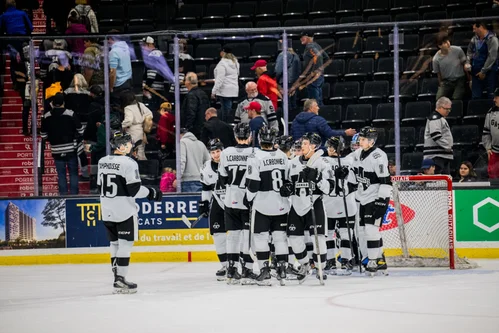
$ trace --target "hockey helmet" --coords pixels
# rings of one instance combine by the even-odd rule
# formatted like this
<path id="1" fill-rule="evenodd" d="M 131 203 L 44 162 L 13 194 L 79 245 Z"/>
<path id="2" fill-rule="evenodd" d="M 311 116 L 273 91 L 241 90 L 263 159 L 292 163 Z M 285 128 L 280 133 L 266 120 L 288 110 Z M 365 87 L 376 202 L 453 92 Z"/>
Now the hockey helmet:
<path id="1" fill-rule="evenodd" d="M 122 145 L 126 145 L 129 141 L 133 146 L 133 141 L 131 135 L 127 133 L 119 131 L 120 132 L 115 132 L 113 136 L 110 141 L 111 146 L 113 149 L 117 149 L 121 147 Z"/>
<path id="2" fill-rule="evenodd" d="M 312 144 L 316 146 L 316 148 L 319 148 L 322 142 L 322 139 L 320 135 L 316 133 L 311 132 L 307 132 L 302 138 L 302 140 L 307 140 Z"/>
<path id="3" fill-rule="evenodd" d="M 293 147 L 291 147 L 295 150 L 299 150 L 301 149 L 302 141 L 303 140 L 299 139 L 297 140 L 293 143 Z"/>
<path id="4" fill-rule="evenodd" d="M 113 131 L 119 131 L 122 127 L 122 123 L 120 117 L 116 115 L 112 114 L 110 117 L 110 129 Z"/>
<path id="5" fill-rule="evenodd" d="M 277 138 L 276 142 L 279 146 L 279 149 L 283 151 L 289 151 L 292 147 L 294 143 L 293 137 L 288 135 L 283 135 L 278 138 Z"/>
<path id="6" fill-rule="evenodd" d="M 326 142 L 326 147 L 329 148 L 333 148 L 337 153 L 341 153 L 342 152 L 344 148 L 344 144 L 342 138 L 340 137 L 330 137 Z"/>
<path id="7" fill-rule="evenodd" d="M 248 123 L 239 123 L 235 125 L 234 130 L 235 139 L 246 140 L 251 136 L 251 131 L 250 127 Z"/>
<path id="8" fill-rule="evenodd" d="M 277 138 L 278 133 L 276 129 L 266 126 L 264 126 L 260 129 L 259 134 L 259 142 L 262 144 L 267 144 L 274 145 L 275 142 Z"/>
<path id="9" fill-rule="evenodd" d="M 216 138 L 214 139 L 209 140 L 208 145 L 208 149 L 211 153 L 211 151 L 219 150 L 223 150 L 224 148 L 223 143 L 219 140 L 221 139 Z"/>
<path id="10" fill-rule="evenodd" d="M 372 127 L 366 126 L 361 129 L 359 133 L 359 137 L 364 137 L 370 140 L 376 141 L 378 136 L 378 133 L 376 129 Z"/>

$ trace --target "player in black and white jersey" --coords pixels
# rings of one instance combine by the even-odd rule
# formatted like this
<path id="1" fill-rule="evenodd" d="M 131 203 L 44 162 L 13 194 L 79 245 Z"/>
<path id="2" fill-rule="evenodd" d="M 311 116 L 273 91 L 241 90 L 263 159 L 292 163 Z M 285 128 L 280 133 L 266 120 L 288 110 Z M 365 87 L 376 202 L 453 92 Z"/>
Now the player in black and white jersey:
<path id="1" fill-rule="evenodd" d="M 260 273 L 256 279 L 258 285 L 269 285 L 271 277 L 269 263 L 270 249 L 268 240 L 271 232 L 277 262 L 276 271 L 276 278 L 282 282 L 286 277 L 286 265 L 288 257 L 288 244 L 286 234 L 287 218 L 290 207 L 289 199 L 281 197 L 280 190 L 286 177 L 288 165 L 288 157 L 281 151 L 273 147 L 278 133 L 274 128 L 263 126 L 259 132 L 259 139 L 261 150 L 256 151 L 248 161 L 247 176 L 247 201 L 252 207 L 252 216 L 254 245 L 260 269 Z"/>
<path id="2" fill-rule="evenodd" d="M 248 208 L 244 203 L 244 199 L 246 195 L 246 178 L 247 160 L 254 151 L 250 144 L 252 138 L 250 128 L 247 123 L 239 123 L 234 127 L 234 132 L 237 143 L 236 147 L 230 147 L 223 150 L 221 154 L 218 172 L 223 185 L 226 187 L 226 194 L 224 203 L 225 207 L 225 221 L 227 233 L 227 249 L 228 261 L 227 278 L 229 284 L 234 284 L 239 282 L 242 277 L 245 283 L 252 283 L 257 276 L 253 271 L 253 261 L 249 253 L 249 212 Z M 241 274 L 238 273 L 236 265 L 240 258 L 240 252 L 242 252 L 242 270 Z"/>
<path id="3" fill-rule="evenodd" d="M 218 171 L 221 153 L 224 148 L 223 143 L 217 138 L 209 141 L 207 147 L 210 153 L 211 161 L 207 161 L 201 170 L 201 179 L 202 189 L 201 200 L 198 205 L 199 213 L 209 218 L 210 233 L 213 237 L 216 251 L 222 268 L 216 272 L 217 279 L 221 281 L 225 280 L 228 259 L 227 258 L 227 242 L 224 213 L 225 188 L 219 180 Z"/>
<path id="4" fill-rule="evenodd" d="M 328 195 L 324 195 L 324 203 L 328 220 L 327 259 L 325 270 L 326 273 L 331 274 L 347 275 L 351 274 L 352 266 L 350 262 L 352 258 L 350 239 L 353 237 L 353 232 L 357 207 L 355 200 L 355 194 L 357 187 L 357 181 L 352 167 L 346 158 L 340 157 L 343 149 L 343 143 L 340 137 L 331 137 L 326 142 L 328 157 L 323 158 L 333 171 L 335 176 L 335 189 Z M 336 247 L 335 234 L 337 228 L 338 229 L 340 244 L 341 259 L 340 261 L 341 267 L 337 272 L 335 259 L 336 253 Z M 346 211 L 343 196 L 346 198 Z"/>
<path id="5" fill-rule="evenodd" d="M 101 158 L 98 163 L 98 177 L 97 184 L 99 189 L 102 217 L 110 244 L 111 262 L 114 275 L 114 293 L 136 293 L 137 285 L 124 279 L 128 270 L 133 242 L 138 239 L 138 212 L 135 199 L 146 198 L 150 200 L 161 201 L 162 193 L 154 188 L 142 186 L 137 163 L 128 156 L 133 148 L 131 135 L 122 133 L 116 133 L 111 140 L 111 145 L 114 151 L 112 155 Z"/>
<path id="6" fill-rule="evenodd" d="M 280 192 L 283 197 L 291 197 L 292 206 L 289 213 L 287 233 L 294 253 L 301 265 L 298 278 L 302 283 L 308 275 L 310 268 L 310 264 L 305 242 L 305 231 L 309 230 L 311 235 L 314 235 L 312 215 L 312 211 L 314 212 L 317 229 L 319 248 L 313 243 L 314 253 L 313 255 L 316 266 L 318 261 L 317 254 L 320 255 L 322 266 L 325 266 L 327 249 L 326 246 L 326 219 L 322 196 L 324 193 L 329 194 L 331 190 L 334 190 L 333 170 L 328 169 L 327 165 L 320 156 L 323 151 L 319 150 L 322 141 L 320 136 L 315 133 L 308 133 L 302 137 L 301 149 L 304 155 L 296 157 L 289 162 L 289 175 Z M 313 203 L 313 211 L 311 203 L 311 195 Z M 325 274 L 322 278 L 326 278 Z"/>
<path id="7" fill-rule="evenodd" d="M 386 212 L 391 194 L 392 186 L 388 165 L 387 155 L 380 149 L 374 146 L 378 135 L 376 128 L 368 127 L 363 127 L 359 133 L 359 141 L 360 149 L 355 152 L 355 156 L 358 160 L 358 169 L 357 176 L 358 184 L 357 199 L 360 203 L 359 214 L 360 219 L 359 224 L 359 236 L 361 244 L 366 244 L 368 251 L 361 253 L 368 258 L 366 269 L 369 274 L 373 275 L 379 270 L 386 270 L 387 266 L 383 256 L 382 241 L 380 230 L 382 220 Z"/>
<path id="8" fill-rule="evenodd" d="M 294 142 L 292 136 L 286 135 L 282 135 L 276 139 L 276 143 L 275 146 L 286 155 L 289 160 L 292 156 L 292 152 L 291 150 L 293 146 Z"/>

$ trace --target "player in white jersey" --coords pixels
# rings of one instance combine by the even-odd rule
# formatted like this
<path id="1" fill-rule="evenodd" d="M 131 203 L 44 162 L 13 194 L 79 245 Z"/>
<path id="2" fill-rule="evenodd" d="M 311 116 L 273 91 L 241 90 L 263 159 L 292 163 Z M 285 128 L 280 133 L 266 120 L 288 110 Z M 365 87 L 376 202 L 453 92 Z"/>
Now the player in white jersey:
<path id="1" fill-rule="evenodd" d="M 386 263 L 383 256 L 382 241 L 380 230 L 382 221 L 387 209 L 392 189 L 391 178 L 389 172 L 387 155 L 380 149 L 375 147 L 375 143 L 378 135 L 376 129 L 371 127 L 363 127 L 359 133 L 359 142 L 361 149 L 357 150 L 354 155 L 359 159 L 357 179 L 358 183 L 357 199 L 360 203 L 359 214 L 360 219 L 359 226 L 359 236 L 361 244 L 367 244 L 367 256 L 368 260 L 366 267 L 367 272 L 372 276 L 379 270 L 386 270 Z M 362 252 L 364 257 L 366 253 Z"/>
<path id="2" fill-rule="evenodd" d="M 114 150 L 113 155 L 102 157 L 98 163 L 98 178 L 97 183 L 99 190 L 102 216 L 107 232 L 107 236 L 110 242 L 110 249 L 112 269 L 114 274 L 114 293 L 136 293 L 137 285 L 124 279 L 128 270 L 133 242 L 138 239 L 138 212 L 135 199 L 146 197 L 150 200 L 161 201 L 162 193 L 154 188 L 142 186 L 137 163 L 128 156 L 133 146 L 131 135 L 122 133 L 116 133 L 111 140 L 111 145 Z"/>
<path id="3" fill-rule="evenodd" d="M 308 133 L 302 137 L 302 156 L 296 157 L 289 162 L 289 174 L 287 179 L 280 192 L 283 197 L 291 197 L 292 205 L 288 218 L 288 228 L 287 233 L 294 253 L 301 266 L 298 276 L 298 280 L 302 283 L 308 275 L 310 268 L 310 264 L 305 242 L 305 230 L 309 230 L 311 235 L 314 235 L 314 230 L 312 213 L 314 213 L 318 237 L 319 249 L 313 241 L 314 259 L 317 264 L 319 255 L 323 267 L 325 265 L 327 249 L 326 246 L 326 220 L 324 207 L 322 197 L 324 193 L 329 194 L 331 189 L 334 189 L 333 172 L 327 166 L 318 152 L 322 141 L 320 136 L 315 133 Z M 322 279 L 328 278 L 323 274 Z M 313 210 L 311 202 L 313 202 Z"/>
<path id="4" fill-rule="evenodd" d="M 218 172 L 223 185 L 226 187 L 226 194 L 224 203 L 225 207 L 225 221 L 227 233 L 227 249 L 228 261 L 227 278 L 229 284 L 239 283 L 242 277 L 246 283 L 251 283 L 257 276 L 253 271 L 253 261 L 249 253 L 249 211 L 244 202 L 246 195 L 246 180 L 247 158 L 256 150 L 249 145 L 252 137 L 248 123 L 239 123 L 234 127 L 234 132 L 237 143 L 235 147 L 226 148 L 221 154 Z M 241 274 L 238 273 L 236 264 L 240 261 L 240 253 L 242 251 Z"/>
<path id="5" fill-rule="evenodd" d="M 357 187 L 357 181 L 352 167 L 346 158 L 341 158 L 340 156 L 343 149 L 343 143 L 340 137 L 331 137 L 326 142 L 328 157 L 323 158 L 333 171 L 335 176 L 335 189 L 328 195 L 324 195 L 324 203 L 328 220 L 327 259 L 325 270 L 326 273 L 331 274 L 350 275 L 352 266 L 350 262 L 352 256 L 350 240 L 354 237 L 353 232 L 357 207 L 355 200 L 355 194 Z M 340 263 L 342 267 L 336 272 L 336 246 L 335 235 L 337 227 L 339 234 L 341 257 Z"/>
<path id="6" fill-rule="evenodd" d="M 210 233 L 214 240 L 215 247 L 219 260 L 223 267 L 216 272 L 217 279 L 221 281 L 225 280 L 227 265 L 227 245 L 224 212 L 225 189 L 219 180 L 218 171 L 221 153 L 224 148 L 223 143 L 217 138 L 209 141 L 207 147 L 210 153 L 211 161 L 207 161 L 201 170 L 201 179 L 202 189 L 201 200 L 198 205 L 199 213 L 209 218 Z"/>
<path id="7" fill-rule="evenodd" d="M 259 140 L 261 149 L 248 159 L 247 178 L 247 201 L 252 207 L 252 216 L 254 245 L 260 269 L 260 273 L 256 279 L 258 285 L 269 285 L 271 277 L 269 263 L 270 249 L 268 240 L 271 232 L 277 261 L 276 276 L 282 283 L 286 277 L 286 264 L 288 257 L 288 244 L 286 235 L 287 217 L 290 207 L 289 199 L 281 197 L 280 190 L 286 177 L 288 165 L 288 157 L 282 152 L 273 147 L 278 133 L 274 128 L 263 126 L 259 132 Z"/>

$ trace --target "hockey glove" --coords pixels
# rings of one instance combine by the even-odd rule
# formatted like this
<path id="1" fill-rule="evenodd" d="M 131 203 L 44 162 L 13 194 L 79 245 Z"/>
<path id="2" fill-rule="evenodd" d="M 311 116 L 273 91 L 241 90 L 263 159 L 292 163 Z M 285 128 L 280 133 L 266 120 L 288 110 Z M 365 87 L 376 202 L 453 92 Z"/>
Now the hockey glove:
<path id="1" fill-rule="evenodd" d="M 379 198 L 374 201 L 374 208 L 373 215 L 374 219 L 384 218 L 383 217 L 387 211 L 389 200 L 389 198 Z"/>
<path id="2" fill-rule="evenodd" d="M 206 201 L 199 201 L 198 204 L 198 210 L 199 214 L 205 216 L 203 217 L 207 217 L 209 214 L 209 201 L 205 200 Z"/>
<path id="3" fill-rule="evenodd" d="M 335 177 L 338 179 L 346 179 L 348 176 L 349 172 L 349 168 L 345 166 L 341 166 L 343 167 L 337 167 L 339 168 L 335 169 Z"/>
<path id="4" fill-rule="evenodd" d="M 253 205 L 253 201 L 249 201 L 246 195 L 245 195 L 243 199 L 243 205 L 247 207 L 247 208 L 251 210 L 251 209 Z"/>
<path id="5" fill-rule="evenodd" d="M 304 180 L 307 182 L 312 182 L 316 183 L 320 180 L 319 177 L 320 175 L 317 169 L 316 168 L 312 168 L 306 167 L 303 170 Z"/>
<path id="6" fill-rule="evenodd" d="M 150 201 L 161 201 L 162 199 L 162 193 L 160 190 L 153 187 L 147 187 L 149 191 L 147 198 Z"/>
<path id="7" fill-rule="evenodd" d="M 293 194 L 294 190 L 294 187 L 292 183 L 288 181 L 286 181 L 281 187 L 279 191 L 281 196 L 284 197 L 289 197 Z"/>

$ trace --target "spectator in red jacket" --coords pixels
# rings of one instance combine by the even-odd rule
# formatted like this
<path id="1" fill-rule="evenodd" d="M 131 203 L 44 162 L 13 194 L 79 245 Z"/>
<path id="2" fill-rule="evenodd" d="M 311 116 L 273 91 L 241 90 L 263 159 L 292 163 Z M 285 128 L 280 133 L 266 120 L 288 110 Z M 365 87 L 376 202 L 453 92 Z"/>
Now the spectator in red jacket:
<path id="1" fill-rule="evenodd" d="M 251 70 L 254 70 L 257 76 L 258 76 L 257 87 L 259 93 L 267 97 L 271 100 L 275 110 L 277 110 L 277 101 L 279 96 L 280 98 L 280 93 L 278 89 L 276 81 L 268 74 L 267 69 L 267 61 L 260 59 L 262 60 L 257 60 Z"/>
<path id="2" fill-rule="evenodd" d="M 158 123 L 157 134 L 157 141 L 161 144 L 161 148 L 167 156 L 172 152 L 175 144 L 175 132 L 174 128 L 175 122 L 175 116 L 171 113 L 172 109 L 172 105 L 168 101 L 161 104 L 159 112 L 161 116 Z"/>

